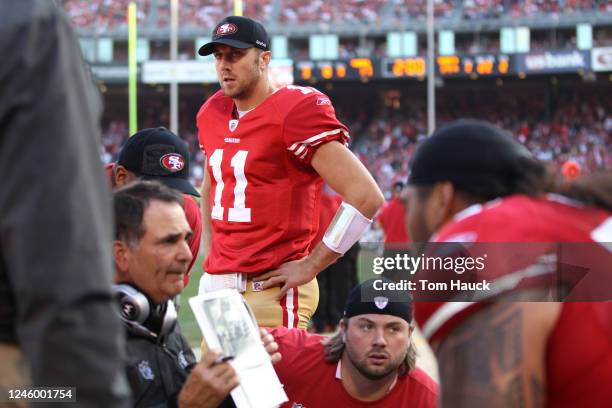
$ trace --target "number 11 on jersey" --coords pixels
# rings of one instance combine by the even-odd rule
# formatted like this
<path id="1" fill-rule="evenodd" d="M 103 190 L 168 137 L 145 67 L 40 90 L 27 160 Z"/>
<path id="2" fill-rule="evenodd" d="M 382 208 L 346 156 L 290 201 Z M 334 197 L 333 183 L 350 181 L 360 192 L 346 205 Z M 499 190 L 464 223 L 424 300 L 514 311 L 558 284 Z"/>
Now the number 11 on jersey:
<path id="1" fill-rule="evenodd" d="M 236 181 L 234 191 L 234 203 L 233 207 L 228 209 L 228 221 L 233 222 L 251 222 L 251 209 L 245 207 L 246 203 L 246 198 L 245 193 L 248 182 L 244 172 L 248 151 L 240 150 L 232 157 L 230 164 L 234 171 L 234 176 Z M 221 166 L 223 159 L 223 149 L 216 149 L 210 157 L 209 162 L 216 184 L 214 196 L 214 203 L 211 212 L 211 218 L 219 220 L 224 220 L 224 208 L 221 204 L 222 193 L 225 186 L 222 176 Z"/>

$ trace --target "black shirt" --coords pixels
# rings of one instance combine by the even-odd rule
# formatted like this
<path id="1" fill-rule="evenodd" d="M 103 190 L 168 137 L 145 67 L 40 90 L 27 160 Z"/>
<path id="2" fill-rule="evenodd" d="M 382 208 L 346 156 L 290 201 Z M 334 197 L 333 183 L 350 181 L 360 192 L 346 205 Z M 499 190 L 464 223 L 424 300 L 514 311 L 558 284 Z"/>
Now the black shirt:
<path id="1" fill-rule="evenodd" d="M 124 340 L 111 296 L 112 260 L 110 248 L 112 237 L 110 197 L 102 172 L 98 151 L 99 136 L 100 98 L 83 61 L 76 38 L 65 17 L 53 1 L 43 0 L 0 1 L 0 145 L 0 342 L 18 347 L 30 371 L 32 385 L 76 387 L 77 406 L 118 407 L 128 406 L 129 388 L 122 369 Z"/>

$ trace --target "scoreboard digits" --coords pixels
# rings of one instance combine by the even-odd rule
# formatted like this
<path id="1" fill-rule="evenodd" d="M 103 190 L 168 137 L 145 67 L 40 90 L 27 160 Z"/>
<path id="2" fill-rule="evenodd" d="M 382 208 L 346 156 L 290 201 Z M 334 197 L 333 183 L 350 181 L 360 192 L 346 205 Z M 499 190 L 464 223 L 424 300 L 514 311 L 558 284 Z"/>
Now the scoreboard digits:
<path id="1" fill-rule="evenodd" d="M 323 61 L 296 61 L 295 66 L 295 76 L 297 80 L 309 81 L 316 80 L 360 80 L 406 78 L 424 78 L 427 74 L 427 66 L 425 58 L 419 56 L 404 58 L 354 58 L 345 60 Z M 437 74 L 444 77 L 463 76 L 498 76 L 511 74 L 511 61 L 509 56 L 505 55 L 489 55 L 464 56 L 454 55 L 437 56 L 435 62 Z"/>

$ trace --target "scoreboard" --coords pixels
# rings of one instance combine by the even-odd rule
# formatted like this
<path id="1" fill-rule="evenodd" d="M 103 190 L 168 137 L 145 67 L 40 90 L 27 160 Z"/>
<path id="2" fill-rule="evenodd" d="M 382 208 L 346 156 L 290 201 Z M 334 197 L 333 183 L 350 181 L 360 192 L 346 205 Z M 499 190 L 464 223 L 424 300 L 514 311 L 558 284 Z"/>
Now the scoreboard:
<path id="1" fill-rule="evenodd" d="M 374 61 L 369 58 L 354 58 L 346 60 L 322 61 L 301 61 L 295 62 L 295 68 L 294 77 L 299 80 L 303 80 L 320 79 L 324 80 L 347 79 L 351 80 L 368 79 L 374 77 Z"/>
<path id="2" fill-rule="evenodd" d="M 408 58 L 355 58 L 340 60 L 295 61 L 294 65 L 295 69 L 294 76 L 297 81 L 328 80 L 358 80 L 365 81 L 373 79 L 424 78 L 427 74 L 427 66 L 426 59 L 422 57 L 410 57 Z M 437 56 L 435 60 L 436 73 L 444 77 L 479 76 L 504 76 L 514 73 L 511 56 L 507 55 L 483 54 L 484 55 L 466 56 L 453 55 L 445 56 Z"/>

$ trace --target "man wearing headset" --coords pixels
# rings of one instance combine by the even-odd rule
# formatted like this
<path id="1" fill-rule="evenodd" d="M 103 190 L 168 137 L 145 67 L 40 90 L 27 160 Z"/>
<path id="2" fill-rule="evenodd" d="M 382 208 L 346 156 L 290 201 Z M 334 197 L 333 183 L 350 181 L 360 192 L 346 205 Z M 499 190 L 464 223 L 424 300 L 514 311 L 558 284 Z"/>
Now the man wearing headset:
<path id="1" fill-rule="evenodd" d="M 156 182 L 138 181 L 116 191 L 114 195 L 115 225 L 115 240 L 113 244 L 113 254 L 116 267 L 115 290 L 120 306 L 121 317 L 127 328 L 127 354 L 126 369 L 134 400 L 134 406 L 207 407 L 232 406 L 228 394 L 239 382 L 236 372 L 228 362 L 219 362 L 220 352 L 212 349 L 198 364 L 190 347 L 176 323 L 176 313 L 172 299 L 183 291 L 183 279 L 193 258 L 187 243 L 192 234 L 183 209 L 183 199 L 181 193 Z M 262 339 L 274 362 L 281 358 L 275 352 L 278 347 L 269 334 L 262 333 Z"/>

